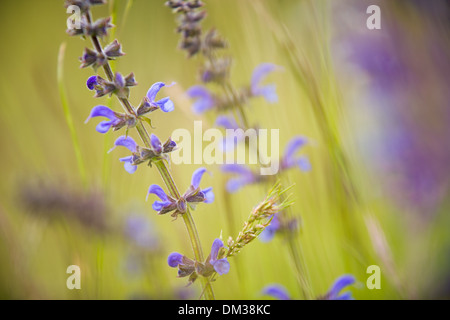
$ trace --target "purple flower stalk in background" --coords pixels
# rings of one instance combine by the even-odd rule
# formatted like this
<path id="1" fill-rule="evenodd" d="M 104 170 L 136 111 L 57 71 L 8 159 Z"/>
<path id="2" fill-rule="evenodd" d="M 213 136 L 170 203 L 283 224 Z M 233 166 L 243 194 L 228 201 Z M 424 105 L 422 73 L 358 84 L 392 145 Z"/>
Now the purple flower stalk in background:
<path id="1" fill-rule="evenodd" d="M 279 222 L 278 214 L 275 214 L 270 223 L 261 233 L 259 237 L 260 241 L 264 242 L 268 242 L 272 240 L 277 232 L 281 229 L 282 226 L 280 220 Z"/>
<path id="2" fill-rule="evenodd" d="M 244 141 L 245 135 L 243 131 L 234 131 L 236 133 L 231 136 L 226 135 L 223 140 L 223 144 L 219 145 L 220 149 L 225 152 L 233 150 L 239 142 Z M 233 117 L 229 116 L 219 115 L 216 120 L 216 126 L 220 126 L 226 129 L 230 129 L 235 130 L 239 129 L 239 126 Z"/>
<path id="3" fill-rule="evenodd" d="M 340 292 L 345 288 L 355 283 L 355 279 L 353 275 L 342 275 L 337 279 L 327 293 L 322 297 L 319 299 L 328 300 L 351 300 L 353 299 L 350 291 L 341 294 Z"/>
<path id="4" fill-rule="evenodd" d="M 235 164 L 226 164 L 221 167 L 223 172 L 237 174 L 237 177 L 229 179 L 226 186 L 228 192 L 233 193 L 238 191 L 238 190 L 246 185 L 256 183 L 261 181 L 262 177 L 254 172 L 245 165 Z"/>
<path id="5" fill-rule="evenodd" d="M 276 93 L 276 88 L 274 84 L 266 85 L 261 85 L 261 83 L 268 74 L 272 72 L 280 69 L 280 67 L 274 64 L 270 63 L 262 63 L 255 68 L 251 80 L 251 92 L 252 96 L 262 96 L 270 103 L 275 103 L 278 101 L 278 97 Z"/>
<path id="6" fill-rule="evenodd" d="M 296 156 L 296 154 L 300 148 L 304 146 L 307 142 L 306 138 L 300 136 L 296 136 L 289 141 L 285 149 L 285 151 L 281 161 L 280 170 L 284 170 L 298 166 L 297 167 L 302 171 L 310 171 L 311 167 L 309 160 L 304 156 Z"/>
<path id="7" fill-rule="evenodd" d="M 264 295 L 268 295 L 271 296 L 276 299 L 281 300 L 291 300 L 291 299 L 288 292 L 284 286 L 277 284 L 271 284 L 273 285 L 268 285 L 264 287 L 261 293 Z"/>
<path id="8" fill-rule="evenodd" d="M 345 288 L 355 283 L 355 279 L 353 275 L 343 275 L 338 278 L 334 283 L 327 293 L 323 296 L 318 298 L 318 300 L 353 300 L 353 298 L 350 291 L 341 294 L 341 291 Z M 283 300 L 291 300 L 290 296 L 286 289 L 282 286 L 278 284 L 273 284 L 267 286 L 263 288 L 262 293 L 264 295 L 270 295 L 276 299 Z"/>
<path id="9" fill-rule="evenodd" d="M 208 110 L 209 110 L 215 107 L 216 103 L 215 99 L 208 89 L 204 87 L 199 85 L 195 85 L 187 90 L 187 95 L 191 98 L 196 99 L 192 106 L 193 111 L 197 114 L 201 114 Z"/>
<path id="10" fill-rule="evenodd" d="M 309 171 L 311 167 L 309 160 L 304 156 L 297 156 L 296 154 L 300 148 L 306 144 L 307 140 L 303 137 L 297 136 L 290 140 L 280 161 L 280 172 L 292 168 L 297 167 L 302 171 Z M 264 177 L 254 172 L 244 165 L 236 164 L 226 164 L 221 167 L 223 172 L 238 174 L 236 175 L 238 176 L 227 181 L 227 192 L 234 193 L 244 186 L 247 185 L 263 181 Z"/>
<path id="11" fill-rule="evenodd" d="M 214 194 L 211 187 L 204 189 L 200 189 L 199 185 L 202 177 L 206 170 L 205 168 L 199 168 L 193 173 L 192 178 L 191 185 L 182 197 L 178 201 L 169 195 L 167 195 L 161 187 L 154 184 L 149 187 L 147 198 L 149 194 L 154 194 L 159 197 L 162 201 L 155 201 L 151 207 L 160 214 L 163 214 L 174 211 L 171 216 L 176 218 L 178 214 L 182 214 L 186 212 L 186 205 L 188 204 L 193 210 L 198 203 L 212 203 L 214 200 Z"/>
<path id="12" fill-rule="evenodd" d="M 280 213 L 275 214 L 270 223 L 261 233 L 259 237 L 261 242 L 268 242 L 272 240 L 276 235 L 284 232 L 288 235 L 293 235 L 299 228 L 299 223 L 298 219 L 294 218 L 289 218 L 286 213 L 282 212 L 278 212 Z"/>

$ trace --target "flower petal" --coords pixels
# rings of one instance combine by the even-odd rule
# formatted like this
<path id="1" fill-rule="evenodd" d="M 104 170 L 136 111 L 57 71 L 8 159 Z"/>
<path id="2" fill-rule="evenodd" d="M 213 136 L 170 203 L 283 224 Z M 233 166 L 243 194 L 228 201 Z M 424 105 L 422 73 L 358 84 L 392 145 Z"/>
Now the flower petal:
<path id="1" fill-rule="evenodd" d="M 85 123 L 87 123 L 92 117 L 96 117 L 101 116 L 105 117 L 111 120 L 115 120 L 118 119 L 114 111 L 107 107 L 102 105 L 98 105 L 100 106 L 95 106 L 91 111 L 90 115 L 89 116 L 86 120 Z"/>
<path id="2" fill-rule="evenodd" d="M 311 165 L 309 161 L 305 156 L 302 156 L 297 159 L 297 164 L 300 169 L 300 170 L 305 171 L 310 171 L 311 169 Z"/>
<path id="3" fill-rule="evenodd" d="M 187 90 L 187 94 L 192 98 L 197 98 L 197 99 L 193 104 L 192 106 L 193 110 L 196 114 L 200 114 L 214 107 L 215 101 L 213 97 L 209 91 L 204 87 L 202 86 L 196 85 Z"/>
<path id="4" fill-rule="evenodd" d="M 235 164 L 225 164 L 221 166 L 221 170 L 224 172 L 231 173 L 235 173 L 241 175 L 249 175 L 253 176 L 253 172 L 247 167 L 245 165 Z"/>
<path id="5" fill-rule="evenodd" d="M 114 148 L 113 148 L 109 151 L 112 151 L 115 147 L 120 146 L 126 147 L 128 149 L 132 152 L 137 152 L 137 145 L 135 141 L 130 137 L 124 136 L 119 136 L 114 143 Z"/>
<path id="6" fill-rule="evenodd" d="M 202 179 L 203 174 L 207 171 L 206 168 L 201 167 L 194 172 L 192 176 L 191 185 L 196 189 L 199 187 L 201 179 Z"/>
<path id="7" fill-rule="evenodd" d="M 217 258 L 219 251 L 224 245 L 221 239 L 217 238 L 216 238 L 213 243 L 211 249 L 211 256 L 210 263 L 213 264 L 217 259 Z"/>
<path id="8" fill-rule="evenodd" d="M 328 296 L 330 300 L 336 299 L 342 289 L 348 286 L 353 284 L 356 281 L 353 275 L 345 275 L 341 276 L 337 279 L 336 280 L 330 289 L 328 293 Z"/>
<path id="9" fill-rule="evenodd" d="M 234 118 L 232 117 L 220 115 L 220 116 L 217 117 L 215 124 L 218 126 L 225 127 L 223 128 L 230 129 L 238 129 L 239 127 Z"/>
<path id="10" fill-rule="evenodd" d="M 267 85 L 259 88 L 258 87 L 257 94 L 254 95 L 261 95 L 270 103 L 277 103 L 278 101 L 278 96 L 276 92 L 276 86 L 274 85 Z"/>
<path id="11" fill-rule="evenodd" d="M 260 241 L 263 242 L 268 242 L 272 240 L 277 232 L 281 226 L 281 224 L 276 214 L 272 219 L 269 225 L 263 230 L 259 236 Z"/>
<path id="12" fill-rule="evenodd" d="M 352 292 L 348 291 L 342 294 L 335 298 L 337 299 L 334 300 L 353 300 Z"/>
<path id="13" fill-rule="evenodd" d="M 296 164 L 296 161 L 294 157 L 295 153 L 303 146 L 307 143 L 307 139 L 304 137 L 300 136 L 296 136 L 290 140 L 285 148 L 284 154 L 283 157 L 283 164 L 286 168 L 290 168 Z"/>
<path id="14" fill-rule="evenodd" d="M 259 88 L 259 85 L 268 74 L 280 68 L 280 67 L 274 64 L 270 63 L 262 63 L 255 68 L 253 74 L 252 73 L 251 86 L 252 92 L 254 95 L 258 95 L 260 93 L 255 93 L 255 91 L 257 92 Z"/>
<path id="15" fill-rule="evenodd" d="M 172 204 L 171 203 L 170 201 L 155 201 L 152 205 L 152 209 L 154 209 L 156 211 L 161 211 L 168 206 Z"/>
<path id="16" fill-rule="evenodd" d="M 289 141 L 285 149 L 284 156 L 287 157 L 292 157 L 297 151 L 300 148 L 307 143 L 307 139 L 304 137 L 300 136 L 296 136 Z"/>
<path id="17" fill-rule="evenodd" d="M 117 85 L 122 88 L 125 87 L 125 81 L 122 75 L 120 75 L 122 74 L 118 72 L 115 74 L 115 78 L 114 80 L 116 85 Z"/>
<path id="18" fill-rule="evenodd" d="M 233 178 L 228 180 L 226 186 L 226 188 L 229 193 L 233 193 L 238 191 L 241 188 L 246 185 L 251 183 L 248 179 L 240 177 L 238 178 Z"/>
<path id="19" fill-rule="evenodd" d="M 89 77 L 86 83 L 87 86 L 89 90 L 93 90 L 95 85 L 99 84 L 98 83 L 97 80 L 97 76 L 92 76 L 90 77 Z"/>
<path id="20" fill-rule="evenodd" d="M 170 112 L 174 110 L 174 103 L 169 99 L 171 98 L 167 97 L 153 103 L 157 105 L 163 112 Z"/>
<path id="21" fill-rule="evenodd" d="M 276 284 L 274 285 L 269 285 L 265 287 L 262 291 L 262 294 L 267 295 L 269 295 L 277 299 L 282 300 L 291 300 L 287 291 L 283 286 Z"/>
<path id="22" fill-rule="evenodd" d="M 105 133 L 110 129 L 112 125 L 112 121 L 101 121 L 96 127 L 96 131 L 100 133 Z"/>
<path id="23" fill-rule="evenodd" d="M 133 165 L 133 157 L 131 156 L 127 157 L 121 158 L 119 160 L 123 162 L 124 162 L 124 167 L 127 172 L 131 174 L 133 174 L 137 169 L 137 165 Z"/>
<path id="24" fill-rule="evenodd" d="M 161 82 L 155 82 L 148 91 L 146 97 L 152 102 L 154 102 L 157 94 L 164 85 L 165 87 L 165 83 Z"/>
<path id="25" fill-rule="evenodd" d="M 211 203 L 213 202 L 215 198 L 214 194 L 212 190 L 212 187 L 211 187 L 201 190 L 205 197 L 205 199 L 204 203 Z"/>
<path id="26" fill-rule="evenodd" d="M 228 259 L 224 258 L 214 262 L 213 266 L 215 271 L 220 275 L 226 274 L 229 272 L 230 268 L 230 263 L 226 260 Z"/>
<path id="27" fill-rule="evenodd" d="M 153 194 L 157 195 L 160 199 L 164 201 L 168 201 L 168 198 L 165 192 L 164 191 L 159 185 L 154 184 L 149 187 L 147 198 L 149 194 Z"/>
<path id="28" fill-rule="evenodd" d="M 162 144 L 158 137 L 155 135 L 153 134 L 152 133 L 150 138 L 152 147 L 157 154 L 160 154 L 162 151 Z"/>
<path id="29" fill-rule="evenodd" d="M 167 261 L 169 266 L 172 267 L 176 267 L 181 264 L 182 264 L 183 255 L 179 253 L 175 252 L 172 252 L 168 257 Z"/>

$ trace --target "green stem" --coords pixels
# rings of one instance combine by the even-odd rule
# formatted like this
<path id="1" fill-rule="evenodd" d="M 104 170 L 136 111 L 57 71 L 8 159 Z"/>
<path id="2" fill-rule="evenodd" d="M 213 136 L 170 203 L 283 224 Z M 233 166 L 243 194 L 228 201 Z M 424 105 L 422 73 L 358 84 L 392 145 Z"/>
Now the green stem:
<path id="1" fill-rule="evenodd" d="M 201 244 L 194 221 L 194 220 L 188 208 L 186 213 L 182 215 L 186 227 L 188 232 L 194 254 L 197 261 L 204 262 Z M 164 161 L 156 161 L 156 166 L 163 180 L 171 195 L 177 199 L 179 199 L 180 195 L 175 183 Z M 146 147 L 152 149 L 149 135 L 142 122 L 138 119 L 136 126 L 137 131 L 141 139 Z M 204 297 L 208 300 L 215 300 L 211 283 L 208 278 L 202 277 Z M 130 103 L 127 98 L 118 98 L 125 111 L 129 114 L 136 116 L 136 112 Z M 114 75 L 108 62 L 103 65 L 103 69 L 109 81 L 114 81 Z M 92 36 L 91 40 L 97 52 L 101 53 L 104 52 L 97 36 Z M 87 18 L 88 22 L 92 22 L 91 13 L 87 12 Z"/>

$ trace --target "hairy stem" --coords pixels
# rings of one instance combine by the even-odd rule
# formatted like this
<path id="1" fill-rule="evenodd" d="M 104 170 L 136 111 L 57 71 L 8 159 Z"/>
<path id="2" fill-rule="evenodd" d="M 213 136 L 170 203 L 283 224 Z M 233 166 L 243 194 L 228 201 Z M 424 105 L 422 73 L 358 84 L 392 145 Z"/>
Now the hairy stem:
<path id="1" fill-rule="evenodd" d="M 190 240 L 194 255 L 197 261 L 204 261 L 200 239 L 192 216 L 188 208 L 182 216 L 189 235 Z M 156 166 L 164 182 L 170 193 L 174 198 L 178 199 L 180 198 L 180 194 L 167 166 L 164 161 L 156 161 Z M 147 148 L 152 149 L 150 137 L 141 120 L 138 119 L 136 126 L 137 131 L 142 141 Z M 201 277 L 204 289 L 204 297 L 208 300 L 214 300 L 214 295 L 212 286 L 208 278 Z M 122 106 L 127 113 L 136 116 L 136 113 L 133 107 L 127 98 L 118 98 Z M 114 75 L 108 61 L 103 65 L 103 69 L 109 81 L 114 81 Z M 99 53 L 103 53 L 103 49 L 97 36 L 91 36 L 91 40 L 95 49 Z M 88 22 L 93 21 L 89 10 L 86 15 Z"/>

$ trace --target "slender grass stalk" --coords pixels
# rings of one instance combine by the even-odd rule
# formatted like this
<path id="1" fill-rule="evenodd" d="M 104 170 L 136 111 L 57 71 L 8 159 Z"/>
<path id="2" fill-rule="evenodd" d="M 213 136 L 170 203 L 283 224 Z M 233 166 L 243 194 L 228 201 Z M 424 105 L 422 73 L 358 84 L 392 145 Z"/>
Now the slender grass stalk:
<path id="1" fill-rule="evenodd" d="M 199 262 L 204 260 L 201 244 L 194 221 L 189 209 L 188 208 L 182 216 L 190 238 L 191 246 L 195 257 Z M 164 161 L 159 161 L 155 164 L 164 182 L 170 193 L 174 198 L 179 199 L 181 196 L 166 164 Z M 152 149 L 150 137 L 141 120 L 139 118 L 135 126 L 142 141 L 147 148 Z M 207 300 L 214 300 L 214 295 L 212 286 L 208 279 L 202 277 L 202 280 L 204 288 L 204 295 Z M 136 113 L 130 102 L 125 98 L 118 98 L 124 110 L 131 115 L 136 115 Z M 103 69 L 109 81 L 114 81 L 114 76 L 110 65 L 108 61 L 103 65 Z M 103 49 L 97 36 L 93 35 L 91 39 L 94 47 L 98 53 L 103 53 Z M 90 11 L 89 10 L 87 13 L 87 19 L 90 24 L 92 19 Z"/>
<path id="2" fill-rule="evenodd" d="M 74 150 L 77 163 L 78 170 L 81 178 L 82 183 L 85 187 L 87 184 L 87 179 L 86 172 L 79 142 L 77 134 L 74 125 L 72 115 L 70 109 L 66 91 L 64 84 L 64 60 L 66 45 L 64 41 L 60 46 L 59 50 L 57 68 L 57 78 L 59 93 L 67 125 L 68 125 Z"/>

